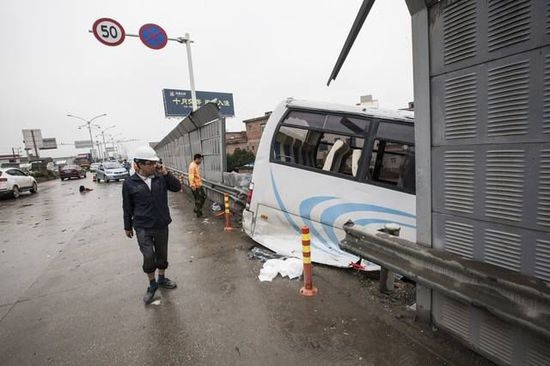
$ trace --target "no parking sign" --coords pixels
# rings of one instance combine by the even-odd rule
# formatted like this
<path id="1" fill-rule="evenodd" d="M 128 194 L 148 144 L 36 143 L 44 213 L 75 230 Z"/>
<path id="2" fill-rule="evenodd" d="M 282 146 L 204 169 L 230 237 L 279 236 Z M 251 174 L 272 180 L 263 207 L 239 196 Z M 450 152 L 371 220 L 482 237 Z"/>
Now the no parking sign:
<path id="1" fill-rule="evenodd" d="M 148 47 L 156 50 L 161 49 L 166 46 L 168 41 L 168 37 L 166 33 L 163 28 L 155 24 L 145 24 L 140 28 L 139 32 L 139 36 L 142 42 Z"/>

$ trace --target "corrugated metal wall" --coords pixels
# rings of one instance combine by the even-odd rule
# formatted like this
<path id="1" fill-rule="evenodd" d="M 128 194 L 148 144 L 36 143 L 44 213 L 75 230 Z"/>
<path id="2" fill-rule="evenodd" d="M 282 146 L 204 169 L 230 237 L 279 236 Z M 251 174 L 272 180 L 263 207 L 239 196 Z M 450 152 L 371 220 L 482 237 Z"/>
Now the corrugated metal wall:
<path id="1" fill-rule="evenodd" d="M 438 2 L 429 9 L 430 84 L 431 92 L 432 246 L 478 261 L 506 268 L 550 283 L 550 0 L 464 0 Z M 460 304 L 434 292 L 432 307 L 434 321 L 469 343 L 478 350 L 499 363 L 518 365 L 550 365 L 550 342 L 540 339 L 473 307 Z"/>
<path id="2" fill-rule="evenodd" d="M 193 159 L 194 154 L 199 153 L 204 155 L 202 166 L 202 176 L 209 181 L 223 183 L 223 174 L 226 168 L 226 157 L 224 148 L 225 142 L 224 132 L 225 130 L 225 122 L 224 118 L 219 118 L 193 129 L 180 126 L 175 129 L 162 140 L 155 148 L 158 154 L 169 168 L 175 169 L 180 171 L 187 172 L 189 165 Z"/>

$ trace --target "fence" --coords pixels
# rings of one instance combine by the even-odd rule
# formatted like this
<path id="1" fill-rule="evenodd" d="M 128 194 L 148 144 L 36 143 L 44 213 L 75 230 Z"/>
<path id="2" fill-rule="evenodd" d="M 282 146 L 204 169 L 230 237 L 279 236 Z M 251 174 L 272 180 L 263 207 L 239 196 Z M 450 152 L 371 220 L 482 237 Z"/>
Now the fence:
<path id="1" fill-rule="evenodd" d="M 184 176 L 184 185 L 187 186 L 187 174 L 188 166 L 192 162 L 194 154 L 200 153 L 204 156 L 201 171 L 208 198 L 212 201 L 223 204 L 224 193 L 229 193 L 231 200 L 231 207 L 233 212 L 241 212 L 245 203 L 247 186 L 239 185 L 235 182 L 239 181 L 233 175 L 226 173 L 225 132 L 225 118 L 220 115 L 218 107 L 215 103 L 208 103 L 184 119 L 167 135 L 157 144 L 154 148 L 167 167 L 176 174 Z"/>

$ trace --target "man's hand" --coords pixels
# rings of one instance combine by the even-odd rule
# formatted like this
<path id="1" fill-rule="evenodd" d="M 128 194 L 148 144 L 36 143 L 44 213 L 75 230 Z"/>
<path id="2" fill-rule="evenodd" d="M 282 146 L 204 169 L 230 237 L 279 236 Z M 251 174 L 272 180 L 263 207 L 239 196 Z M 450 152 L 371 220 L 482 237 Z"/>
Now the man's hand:
<path id="1" fill-rule="evenodd" d="M 133 230 L 125 230 L 125 233 L 128 238 L 133 238 Z"/>
<path id="2" fill-rule="evenodd" d="M 164 176 L 168 174 L 168 171 L 164 165 L 165 164 L 157 164 L 156 168 L 157 174 Z"/>

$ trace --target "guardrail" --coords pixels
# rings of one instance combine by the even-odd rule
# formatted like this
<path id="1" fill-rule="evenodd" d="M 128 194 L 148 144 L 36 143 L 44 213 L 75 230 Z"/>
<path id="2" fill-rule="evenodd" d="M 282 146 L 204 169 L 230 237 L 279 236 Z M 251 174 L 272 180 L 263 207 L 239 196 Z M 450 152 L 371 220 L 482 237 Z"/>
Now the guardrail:
<path id="1" fill-rule="evenodd" d="M 344 227 L 346 236 L 339 246 L 344 250 L 378 264 L 383 267 L 403 275 L 422 285 L 436 290 L 454 299 L 486 310 L 500 318 L 528 329 L 550 340 L 550 287 L 541 280 L 488 264 L 466 259 L 448 252 L 427 247 L 387 234 L 356 228 L 350 221 Z"/>
<path id="2" fill-rule="evenodd" d="M 241 190 L 237 188 L 228 186 L 224 184 L 206 179 L 203 178 L 203 187 L 207 190 L 220 194 L 219 200 L 216 200 L 218 203 L 223 204 L 223 197 L 225 193 L 228 193 L 231 200 L 233 204 L 232 211 L 236 213 L 240 213 L 244 208 L 246 203 L 247 190 Z M 184 185 L 188 188 L 188 173 L 178 169 L 169 167 L 167 168 L 176 175 L 183 175 L 185 179 L 184 180 Z"/>

